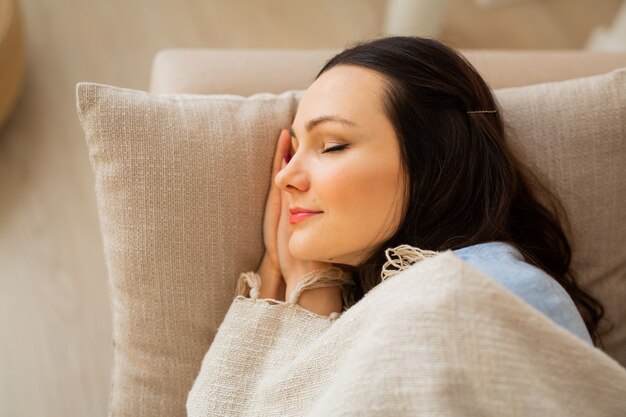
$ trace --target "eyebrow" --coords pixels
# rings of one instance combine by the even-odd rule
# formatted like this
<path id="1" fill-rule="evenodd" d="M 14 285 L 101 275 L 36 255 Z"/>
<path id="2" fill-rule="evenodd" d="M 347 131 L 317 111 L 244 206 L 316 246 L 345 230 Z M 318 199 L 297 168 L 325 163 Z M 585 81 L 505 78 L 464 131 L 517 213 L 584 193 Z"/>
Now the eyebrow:
<path id="1" fill-rule="evenodd" d="M 348 126 L 352 127 L 356 127 L 358 125 L 352 121 L 338 116 L 332 115 L 325 115 L 309 120 L 305 126 L 307 132 L 309 132 L 318 125 L 324 123 L 333 122 L 342 124 Z M 292 137 L 297 138 L 293 129 L 293 127 L 289 127 L 289 132 Z"/>

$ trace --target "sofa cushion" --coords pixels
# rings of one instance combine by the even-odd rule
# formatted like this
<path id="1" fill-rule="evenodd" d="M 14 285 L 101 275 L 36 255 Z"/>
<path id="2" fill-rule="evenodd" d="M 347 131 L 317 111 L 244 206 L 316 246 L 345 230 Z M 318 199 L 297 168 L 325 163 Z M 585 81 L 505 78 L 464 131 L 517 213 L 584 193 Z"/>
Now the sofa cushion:
<path id="1" fill-rule="evenodd" d="M 297 93 L 289 92 L 279 95 L 260 94 L 254 97 L 181 95 L 158 96 L 143 92 L 90 83 L 79 83 L 77 87 L 79 114 L 85 133 L 94 174 L 98 211 L 108 270 L 113 320 L 114 365 L 111 377 L 110 416 L 184 416 L 186 395 L 199 370 L 200 362 L 232 300 L 239 272 L 257 269 L 263 252 L 262 221 L 276 140 L 282 127 L 289 125 L 295 114 Z"/>
<path id="2" fill-rule="evenodd" d="M 495 90 L 513 152 L 561 199 L 568 216 L 570 229 L 565 228 L 572 247 L 572 268 L 581 287 L 588 291 L 603 303 L 606 317 L 599 329 L 607 352 L 626 367 L 626 304 L 622 300 L 626 299 L 626 226 L 624 222 L 624 207 L 626 203 L 626 140 L 626 67 L 605 74 L 563 81 Z"/>
<path id="3" fill-rule="evenodd" d="M 278 95 L 266 93 L 247 97 L 228 95 L 156 94 L 93 83 L 77 84 L 77 109 L 85 134 L 95 178 L 96 197 L 108 271 L 113 317 L 114 366 L 111 377 L 110 414 L 117 416 L 158 415 L 185 416 L 185 401 L 203 358 L 233 298 L 238 273 L 256 269 L 263 253 L 262 219 L 266 195 L 270 184 L 271 164 L 280 128 L 291 125 L 302 91 L 288 91 Z M 626 274 L 626 231 L 621 218 L 626 197 L 626 166 L 626 68 L 602 75 L 545 84 L 495 90 L 515 151 L 562 199 L 572 224 L 573 261 L 582 285 L 602 300 L 616 326 L 605 338 L 605 351 L 626 366 L 626 285 L 623 278 Z"/>

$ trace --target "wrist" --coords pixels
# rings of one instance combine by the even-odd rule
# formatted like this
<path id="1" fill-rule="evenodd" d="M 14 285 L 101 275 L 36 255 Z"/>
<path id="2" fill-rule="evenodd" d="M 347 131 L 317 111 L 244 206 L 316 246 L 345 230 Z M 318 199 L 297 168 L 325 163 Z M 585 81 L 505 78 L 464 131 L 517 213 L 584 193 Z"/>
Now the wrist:
<path id="1" fill-rule="evenodd" d="M 261 285 L 259 293 L 259 298 L 270 298 L 280 300 L 284 300 L 285 290 L 285 284 L 280 271 L 273 267 L 273 264 L 264 257 L 259 267 L 256 272 L 261 278 Z"/>
<path id="2" fill-rule="evenodd" d="M 333 286 L 308 289 L 304 289 L 300 294 L 296 303 L 310 311 L 320 315 L 326 316 L 334 312 L 342 313 L 341 312 L 343 308 L 342 291 L 340 286 L 335 285 Z M 286 287 L 285 294 L 285 299 L 287 299 L 295 287 L 295 284 Z"/>
<path id="3" fill-rule="evenodd" d="M 264 257 L 259 266 L 257 271 L 262 277 L 267 279 L 268 281 L 275 282 L 282 280 L 282 277 L 280 269 L 274 266 L 272 262 L 266 257 Z"/>

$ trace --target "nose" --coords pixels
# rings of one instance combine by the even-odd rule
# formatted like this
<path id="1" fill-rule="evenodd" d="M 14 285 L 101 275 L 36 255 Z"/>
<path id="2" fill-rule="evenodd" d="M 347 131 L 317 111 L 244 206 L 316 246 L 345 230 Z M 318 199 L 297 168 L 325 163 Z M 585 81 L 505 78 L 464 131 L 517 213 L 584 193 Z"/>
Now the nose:
<path id="1" fill-rule="evenodd" d="M 275 176 L 275 183 L 280 189 L 291 193 L 301 191 L 299 192 L 305 191 L 309 188 L 310 180 L 305 164 L 296 151 L 289 161 Z"/>

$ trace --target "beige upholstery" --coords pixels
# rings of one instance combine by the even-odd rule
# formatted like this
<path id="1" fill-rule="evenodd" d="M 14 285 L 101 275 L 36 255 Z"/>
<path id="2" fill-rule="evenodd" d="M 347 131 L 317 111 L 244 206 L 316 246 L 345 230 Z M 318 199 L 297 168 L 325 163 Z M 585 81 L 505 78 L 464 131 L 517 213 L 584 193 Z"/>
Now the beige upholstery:
<path id="1" fill-rule="evenodd" d="M 0 128 L 12 111 L 21 90 L 24 78 L 25 68 L 25 48 L 22 30 L 22 23 L 21 14 L 16 0 L 0 0 Z"/>
<path id="2" fill-rule="evenodd" d="M 157 93 L 187 93 L 210 94 L 227 93 L 247 96 L 259 92 L 279 93 L 293 89 L 305 89 L 313 79 L 324 62 L 340 50 L 334 49 L 308 50 L 217 49 L 168 49 L 158 52 L 153 61 L 150 91 Z M 461 50 L 493 89 L 562 80 L 603 73 L 626 65 L 626 53 L 591 52 L 572 50 L 513 51 L 509 50 Z"/>

